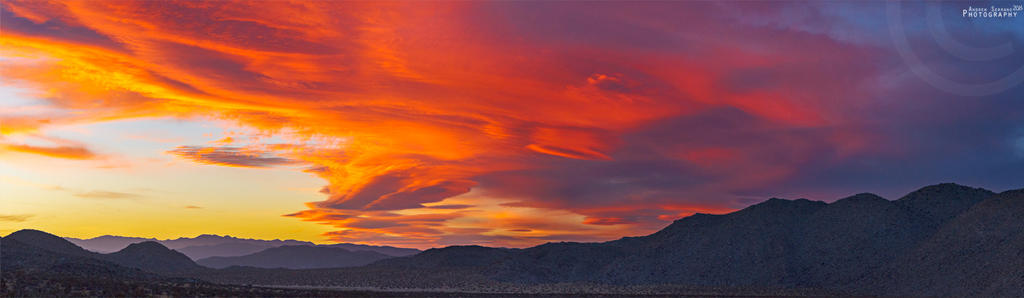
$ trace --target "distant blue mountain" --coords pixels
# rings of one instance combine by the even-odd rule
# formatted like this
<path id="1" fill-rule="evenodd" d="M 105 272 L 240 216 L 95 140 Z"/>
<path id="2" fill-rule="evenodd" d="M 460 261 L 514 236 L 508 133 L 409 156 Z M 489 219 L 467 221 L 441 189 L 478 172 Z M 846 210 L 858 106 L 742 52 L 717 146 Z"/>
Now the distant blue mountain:
<path id="1" fill-rule="evenodd" d="M 184 237 L 175 239 L 161 240 L 149 238 L 114 236 L 106 235 L 88 239 L 64 238 L 67 240 L 87 250 L 102 253 L 111 253 L 123 249 L 131 244 L 149 241 L 155 241 L 167 247 L 178 251 L 195 260 L 219 256 L 223 257 L 242 256 L 258 252 L 266 249 L 288 245 L 293 246 L 316 246 L 311 242 L 292 240 L 271 240 L 249 239 L 207 234 L 198 236 L 191 238 Z M 320 246 L 341 248 L 353 251 L 372 251 L 390 256 L 407 256 L 421 252 L 416 249 L 343 243 Z"/>

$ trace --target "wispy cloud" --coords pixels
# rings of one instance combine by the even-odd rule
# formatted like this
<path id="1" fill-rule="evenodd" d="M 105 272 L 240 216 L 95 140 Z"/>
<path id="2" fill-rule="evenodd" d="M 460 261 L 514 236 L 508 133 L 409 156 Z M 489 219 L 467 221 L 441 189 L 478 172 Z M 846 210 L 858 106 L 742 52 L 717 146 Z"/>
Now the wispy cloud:
<path id="1" fill-rule="evenodd" d="M 212 147 L 190 146 L 181 146 L 166 152 L 176 156 L 194 161 L 199 163 L 216 165 L 242 167 L 263 168 L 267 167 L 298 164 L 301 161 L 280 157 L 274 156 L 269 153 L 256 150 L 239 147 Z"/>
<path id="2" fill-rule="evenodd" d="M 145 197 L 139 194 L 120 192 L 108 191 L 96 190 L 92 190 L 94 191 L 78 192 L 72 194 L 77 197 L 83 198 L 94 199 L 110 199 L 114 200 L 125 199 L 137 199 Z"/>
<path id="3" fill-rule="evenodd" d="M 28 220 L 34 216 L 35 215 L 27 214 L 0 214 L 0 221 L 11 222 L 23 222 Z"/>
<path id="4" fill-rule="evenodd" d="M 60 146 L 54 147 L 36 146 L 21 144 L 0 144 L 0 150 L 4 150 L 23 153 L 33 154 L 57 158 L 74 159 L 91 159 L 97 156 L 95 153 L 84 147 L 80 146 Z"/>

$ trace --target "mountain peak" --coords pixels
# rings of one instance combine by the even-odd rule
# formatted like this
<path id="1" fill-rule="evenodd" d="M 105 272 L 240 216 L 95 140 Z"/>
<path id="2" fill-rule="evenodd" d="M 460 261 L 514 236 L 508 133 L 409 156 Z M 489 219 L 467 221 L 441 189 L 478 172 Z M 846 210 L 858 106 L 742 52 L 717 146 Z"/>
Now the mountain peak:
<path id="1" fill-rule="evenodd" d="M 7 238 L 36 237 L 55 237 L 59 238 L 60 237 L 45 232 L 33 229 L 23 229 L 12 233 L 3 238 Z"/>
<path id="2" fill-rule="evenodd" d="M 879 202 L 883 201 L 886 202 L 890 202 L 882 197 L 872 193 L 860 193 L 855 195 L 854 195 L 838 200 L 834 203 L 850 203 L 873 202 Z"/>
<path id="3" fill-rule="evenodd" d="M 23 229 L 10 234 L 3 238 L 13 240 L 36 247 L 54 252 L 76 255 L 89 255 L 89 252 L 74 244 L 58 236 L 37 230 L 29 229 Z"/>
<path id="4" fill-rule="evenodd" d="M 130 244 L 120 251 L 125 252 L 144 252 L 149 253 L 158 252 L 165 253 L 171 250 L 159 243 L 154 241 L 146 241 L 142 242 Z"/>
<path id="5" fill-rule="evenodd" d="M 778 198 L 773 197 L 767 200 L 740 210 L 741 211 L 764 210 L 773 210 L 781 208 L 789 209 L 790 208 L 797 208 L 820 207 L 826 205 L 826 203 L 819 201 L 813 201 L 806 199 L 793 199 L 795 200 Z"/>
<path id="6" fill-rule="evenodd" d="M 894 202 L 904 207 L 924 214 L 934 220 L 943 221 L 954 217 L 965 211 L 974 205 L 994 195 L 994 192 L 981 188 L 975 188 L 952 183 L 942 183 L 921 188 L 906 195 Z"/>
<path id="7" fill-rule="evenodd" d="M 226 238 L 228 239 L 232 239 L 235 237 L 227 236 L 228 235 L 222 236 L 214 234 L 202 234 L 200 235 L 195 237 L 194 239 L 222 239 Z"/>
<path id="8" fill-rule="evenodd" d="M 917 200 L 924 199 L 962 199 L 966 197 L 988 196 L 994 195 L 996 193 L 983 188 L 976 188 L 953 183 L 942 183 L 923 187 L 910 193 L 899 199 L 899 201 Z"/>

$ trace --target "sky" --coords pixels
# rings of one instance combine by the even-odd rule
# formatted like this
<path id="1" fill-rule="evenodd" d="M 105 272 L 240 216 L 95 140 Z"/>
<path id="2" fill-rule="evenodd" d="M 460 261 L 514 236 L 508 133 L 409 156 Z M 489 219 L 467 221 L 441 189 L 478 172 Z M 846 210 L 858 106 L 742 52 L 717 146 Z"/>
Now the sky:
<path id="1" fill-rule="evenodd" d="M 0 235 L 27 227 L 69 237 L 93 237 L 106 234 L 164 238 L 217 234 L 251 238 L 360 243 L 424 248 L 465 244 L 523 247 L 554 241 L 602 241 L 648 234 L 692 213 L 724 214 L 772 197 L 832 201 L 864 191 L 894 199 L 925 185 L 952 182 L 1002 191 L 1024 186 L 1024 15 L 990 18 L 964 16 L 966 7 L 1011 7 L 1022 2 L 740 1 L 577 2 L 153 1 L 9 1 L 0 2 Z"/>

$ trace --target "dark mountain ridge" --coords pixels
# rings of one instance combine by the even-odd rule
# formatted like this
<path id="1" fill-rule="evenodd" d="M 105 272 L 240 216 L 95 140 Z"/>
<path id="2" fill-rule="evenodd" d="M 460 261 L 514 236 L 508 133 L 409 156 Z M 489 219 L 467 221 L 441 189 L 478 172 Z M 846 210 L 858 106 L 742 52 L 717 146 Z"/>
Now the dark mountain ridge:
<path id="1" fill-rule="evenodd" d="M 43 232 L 23 230 L 0 239 L 0 263 L 2 267 L 0 275 L 1 292 L 13 289 L 15 293 L 31 294 L 36 290 L 44 290 L 53 286 L 44 283 L 56 283 L 86 279 L 85 283 L 101 283 L 156 282 L 164 277 L 135 268 L 125 267 L 109 261 L 98 259 L 91 255 L 77 253 L 50 239 L 46 239 L 46 235 L 36 234 Z M 27 241 L 36 245 L 27 244 L 22 241 Z M 57 240 L 63 240 L 54 236 Z"/>
<path id="2" fill-rule="evenodd" d="M 545 289 L 559 285 L 581 285 L 585 288 L 606 287 L 651 287 L 659 285 L 675 285 L 705 289 L 753 289 L 791 289 L 801 293 L 928 296 L 1024 296 L 1024 189 L 999 193 L 953 184 L 942 184 L 925 187 L 892 201 L 865 192 L 828 203 L 806 200 L 771 199 L 725 215 L 696 214 L 677 220 L 654 234 L 599 243 L 559 242 L 521 249 L 459 246 L 431 249 L 412 256 L 384 259 L 362 267 L 294 270 L 239 267 L 193 271 L 191 276 L 220 283 L 314 286 L 484 289 Z M 42 242 L 70 255 L 83 253 L 42 236 L 36 230 L 7 237 Z M 134 250 L 148 254 L 167 254 L 151 243 Z M 733 293 L 782 293 L 784 292 L 739 291 Z M 809 292 L 797 289 L 824 289 Z"/>
<path id="3" fill-rule="evenodd" d="M 1013 198 L 1018 191 L 1009 191 L 998 195 L 990 191 L 953 184 L 940 184 L 922 188 L 893 202 L 866 192 L 828 203 L 806 200 L 771 199 L 732 213 L 721 215 L 696 214 L 676 221 L 660 231 L 644 237 L 629 237 L 602 243 L 551 243 L 524 249 L 507 249 L 452 247 L 429 250 L 415 256 L 385 260 L 370 265 L 365 268 L 450 268 L 470 271 L 496 281 L 521 284 L 547 284 L 565 282 L 594 282 L 608 284 L 678 284 L 704 286 L 811 288 L 833 289 L 858 294 L 885 294 L 891 289 L 905 295 L 942 295 L 946 293 L 962 293 L 975 295 L 1002 294 L 1019 295 L 1007 285 L 1024 285 L 1024 266 L 1014 268 L 1024 254 L 1023 213 L 1024 199 Z M 942 282 L 943 287 L 909 287 L 900 280 L 880 282 L 878 276 L 897 275 L 904 279 L 942 279 L 962 261 L 976 257 L 974 264 L 1000 263 L 1001 275 L 981 274 L 984 269 L 975 265 L 966 266 L 979 272 L 964 279 L 978 279 L 969 284 L 950 281 Z M 945 256 L 957 251 L 974 257 L 949 256 L 941 262 L 933 262 L 931 271 L 919 272 L 917 262 Z M 961 243 L 958 239 L 980 238 L 971 244 Z M 871 288 L 867 284 L 890 285 Z M 978 231 L 996 230 L 987 234 Z"/>
<path id="4" fill-rule="evenodd" d="M 78 256 L 83 256 L 90 257 L 97 254 L 88 251 L 66 240 L 48 233 L 36 230 L 29 229 L 25 229 L 14 232 L 2 238 L 6 241 L 16 241 L 21 244 L 28 244 L 35 247 L 41 248 L 47 251 L 57 253 Z"/>
<path id="5" fill-rule="evenodd" d="M 45 251 L 58 256 L 71 256 L 91 259 L 160 274 L 186 274 L 196 271 L 205 269 L 177 251 L 171 250 L 156 242 L 151 241 L 132 244 L 122 250 L 108 254 L 102 254 L 88 251 L 60 237 L 37 230 L 20 230 L 2 238 L 2 241 L 15 243 L 15 245 L 25 245 L 36 250 Z"/>
<path id="6" fill-rule="evenodd" d="M 911 252 L 900 256 L 875 274 L 858 281 L 850 287 L 862 289 L 867 293 L 890 293 L 895 295 L 928 296 L 987 296 L 1024 297 L 1024 189 L 1003 192 L 983 201 L 977 203 L 938 229 L 930 239 L 913 248 Z"/>
<path id="7" fill-rule="evenodd" d="M 389 246 L 383 246 L 369 245 L 345 243 L 338 243 L 336 244 L 317 245 L 324 247 L 332 247 L 345 249 L 351 251 L 370 251 L 394 257 L 399 257 L 415 255 L 421 252 L 419 249 L 405 248 Z"/>

